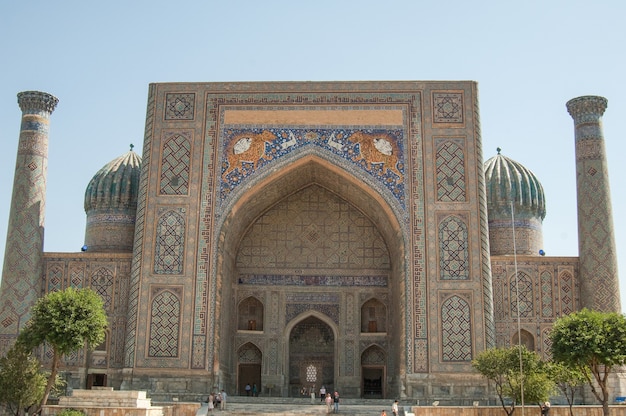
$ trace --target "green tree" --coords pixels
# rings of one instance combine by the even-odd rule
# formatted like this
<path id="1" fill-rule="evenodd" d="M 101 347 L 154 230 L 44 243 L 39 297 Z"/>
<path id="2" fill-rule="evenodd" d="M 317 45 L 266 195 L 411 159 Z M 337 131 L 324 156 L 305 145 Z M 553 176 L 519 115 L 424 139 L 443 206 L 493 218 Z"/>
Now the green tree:
<path id="1" fill-rule="evenodd" d="M 75 289 L 70 287 L 62 291 L 52 292 L 39 299 L 31 310 L 32 317 L 18 337 L 18 341 L 31 350 L 44 344 L 52 348 L 53 356 L 48 381 L 37 412 L 45 404 L 51 391 L 54 386 L 60 361 L 64 355 L 80 350 L 86 345 L 90 348 L 94 348 L 104 341 L 107 324 L 107 318 L 102 299 L 97 293 L 90 289 Z"/>
<path id="2" fill-rule="evenodd" d="M 585 309 L 561 318 L 556 321 L 550 335 L 552 343 L 552 354 L 555 361 L 581 370 L 585 376 L 593 394 L 602 405 L 604 415 L 609 416 L 609 395 L 608 378 L 614 366 L 620 366 L 626 364 L 626 319 L 623 315 L 616 313 L 595 311 Z"/>
<path id="3" fill-rule="evenodd" d="M 472 363 L 473 367 L 486 378 L 493 383 L 502 407 L 509 416 L 513 415 L 517 403 L 521 403 L 523 398 L 525 403 L 534 403 L 538 404 L 546 400 L 554 389 L 554 384 L 545 370 L 543 363 L 538 355 L 522 346 L 514 346 L 507 348 L 494 348 L 483 351 Z M 510 406 L 507 406 L 507 398 L 510 399 Z"/>
<path id="4" fill-rule="evenodd" d="M 30 351 L 17 342 L 7 353 L 4 357 L 0 358 L 0 404 L 4 405 L 5 409 L 16 416 L 20 416 L 26 413 L 30 407 L 39 403 L 43 396 L 47 381 L 46 375 L 41 370 L 40 362 L 32 355 Z"/>
<path id="5" fill-rule="evenodd" d="M 587 382 L 587 378 L 584 371 L 579 368 L 571 367 L 559 362 L 550 362 L 547 366 L 549 373 L 557 388 L 567 400 L 569 407 L 570 416 L 574 416 L 573 411 L 574 398 L 580 386 L 581 386 Z"/>

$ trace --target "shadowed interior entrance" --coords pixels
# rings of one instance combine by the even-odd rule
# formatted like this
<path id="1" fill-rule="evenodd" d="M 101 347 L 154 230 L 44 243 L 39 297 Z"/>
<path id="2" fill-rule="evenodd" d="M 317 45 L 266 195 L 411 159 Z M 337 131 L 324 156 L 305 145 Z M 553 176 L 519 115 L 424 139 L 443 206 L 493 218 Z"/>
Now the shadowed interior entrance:
<path id="1" fill-rule="evenodd" d="M 334 357 L 335 339 L 331 328 L 319 319 L 314 317 L 308 317 L 300 322 L 292 329 L 289 339 L 289 373 L 290 396 L 295 397 L 305 394 L 309 396 L 312 391 L 317 397 L 320 386 L 324 385 L 329 392 L 334 388 Z"/>

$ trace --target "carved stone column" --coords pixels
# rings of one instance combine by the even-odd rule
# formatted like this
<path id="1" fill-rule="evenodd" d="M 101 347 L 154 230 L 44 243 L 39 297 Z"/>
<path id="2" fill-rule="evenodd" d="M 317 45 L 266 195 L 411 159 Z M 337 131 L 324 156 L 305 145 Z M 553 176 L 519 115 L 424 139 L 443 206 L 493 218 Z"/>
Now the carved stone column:
<path id="1" fill-rule="evenodd" d="M 608 172 L 601 118 L 607 106 L 607 99 L 597 96 L 583 96 L 567 101 L 567 110 L 574 120 L 575 130 L 579 248 L 581 289 L 581 302 L 583 307 L 597 310 L 617 312 L 621 312 L 617 263 Z"/>

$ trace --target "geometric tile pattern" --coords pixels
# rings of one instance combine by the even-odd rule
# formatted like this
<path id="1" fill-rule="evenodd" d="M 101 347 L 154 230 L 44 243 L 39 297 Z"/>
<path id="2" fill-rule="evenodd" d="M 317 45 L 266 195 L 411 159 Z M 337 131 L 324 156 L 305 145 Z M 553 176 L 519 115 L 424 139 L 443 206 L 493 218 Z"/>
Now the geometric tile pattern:
<path id="1" fill-rule="evenodd" d="M 462 142 L 458 144 L 447 140 L 437 146 L 436 162 L 437 200 L 443 202 L 465 202 L 466 198 L 465 183 L 465 177 L 464 152 L 462 147 Z"/>
<path id="2" fill-rule="evenodd" d="M 391 191 L 394 197 L 404 206 L 405 200 L 403 135 L 400 129 L 379 130 L 359 129 L 334 129 L 259 128 L 255 129 L 228 129 L 224 131 L 224 146 L 222 166 L 221 199 L 223 200 L 256 171 L 295 151 L 307 146 L 318 146 L 350 162 L 353 166 L 363 170 Z"/>
<path id="3" fill-rule="evenodd" d="M 93 290 L 101 296 L 103 300 L 106 311 L 111 310 L 114 273 L 108 268 L 100 267 L 92 274 L 91 281 L 91 289 Z"/>
<path id="4" fill-rule="evenodd" d="M 441 93 L 433 92 L 433 123 L 463 123 L 463 93 Z"/>
<path id="5" fill-rule="evenodd" d="M 164 142 L 162 153 L 160 175 L 160 194 L 165 195 L 186 195 L 188 192 L 191 149 L 191 141 L 183 132 L 174 134 L 167 138 Z"/>
<path id="6" fill-rule="evenodd" d="M 576 179 L 578 195 L 577 201 L 580 249 L 579 253 L 582 297 L 581 298 L 582 306 L 601 311 L 621 312 L 618 283 L 618 274 L 609 179 L 601 118 L 609 103 L 604 97 L 584 96 L 567 101 L 566 107 L 575 122 Z"/>
<path id="7" fill-rule="evenodd" d="M 540 276 L 541 282 L 541 313 L 543 317 L 549 318 L 554 316 L 554 310 L 552 298 L 553 294 L 552 287 L 553 289 L 552 279 L 552 275 L 547 271 L 543 271 Z"/>
<path id="8" fill-rule="evenodd" d="M 165 120 L 194 120 L 195 93 L 166 93 L 165 114 Z"/>
<path id="9" fill-rule="evenodd" d="M 305 312 L 310 311 L 317 311 L 331 318 L 334 323 L 339 324 L 339 306 L 330 304 L 309 304 L 299 303 L 297 304 L 287 304 L 285 314 L 285 321 L 289 322 L 297 316 Z"/>
<path id="10" fill-rule="evenodd" d="M 442 361 L 470 361 L 472 358 L 472 343 L 471 320 L 471 308 L 467 301 L 458 296 L 454 295 L 445 300 L 442 304 L 441 311 L 442 339 Z"/>
<path id="11" fill-rule="evenodd" d="M 381 348 L 375 345 L 366 349 L 361 355 L 361 365 L 386 365 L 386 356 L 385 351 Z"/>
<path id="12" fill-rule="evenodd" d="M 181 304 L 180 300 L 175 294 L 167 290 L 165 290 L 155 296 L 151 305 L 151 314 L 150 331 L 148 347 L 148 357 L 178 357 L 179 344 L 179 333 L 181 310 Z"/>
<path id="13" fill-rule="evenodd" d="M 387 287 L 388 283 L 388 276 L 383 275 L 373 276 L 366 275 L 338 276 L 316 275 L 306 275 L 298 273 L 294 275 L 242 274 L 238 274 L 238 284 L 268 286 L 326 286 L 330 287 L 334 286 L 353 287 L 369 286 L 374 287 Z"/>
<path id="14" fill-rule="evenodd" d="M 440 278 L 444 280 L 464 280 L 469 279 L 469 260 L 468 237 L 468 230 L 466 224 L 459 218 L 455 216 L 449 216 L 442 221 L 439 225 L 440 261 Z"/>
<path id="15" fill-rule="evenodd" d="M 574 288 L 573 275 L 566 271 L 559 274 L 559 279 L 561 284 L 559 285 L 560 291 L 560 310 L 559 312 L 563 315 L 567 315 L 573 313 L 576 309 L 574 302 Z"/>
<path id="16" fill-rule="evenodd" d="M 376 225 L 360 211 L 337 195 L 320 186 L 312 185 L 282 200 L 261 216 L 251 225 L 241 242 L 237 258 L 237 266 L 239 270 L 253 270 L 259 268 L 321 269 L 332 271 L 336 269 L 360 269 L 389 270 L 390 261 L 387 247 Z M 314 281 L 303 276 L 296 276 L 288 280 L 273 275 L 265 279 L 269 284 L 308 284 L 323 284 L 327 285 L 354 284 L 355 280 L 349 280 L 345 277 L 331 278 L 319 277 Z M 372 285 L 386 284 L 386 279 L 380 282 L 380 276 L 373 277 L 364 276 L 359 284 Z M 255 281 L 246 278 L 246 283 L 254 283 L 260 276 L 255 273 Z"/>
<path id="17" fill-rule="evenodd" d="M 246 364 L 262 364 L 262 353 L 253 343 L 248 343 L 239 348 L 238 353 L 238 362 L 241 364 L 245 363 Z"/>
<path id="18" fill-rule="evenodd" d="M 527 273 L 520 271 L 517 275 L 517 280 L 514 275 L 510 280 L 510 305 L 511 311 L 510 316 L 517 318 L 519 312 L 519 317 L 529 317 L 534 315 L 533 288 L 532 280 Z M 519 292 L 517 289 L 519 286 Z M 519 297 L 519 303 L 518 300 L 518 295 Z"/>
<path id="19" fill-rule="evenodd" d="M 47 293 L 58 291 L 62 290 L 63 286 L 64 269 L 63 269 L 62 265 L 54 264 L 48 264 L 46 272 L 48 285 L 47 288 Z"/>
<path id="20" fill-rule="evenodd" d="M 183 270 L 183 265 L 185 241 L 185 220 L 183 216 L 174 210 L 169 210 L 160 216 L 156 228 L 156 236 L 154 266 L 154 272 L 157 274 L 181 274 Z M 182 209 L 178 211 L 185 212 Z"/>
<path id="21" fill-rule="evenodd" d="M 42 260 L 42 249 L 44 242 L 44 217 L 46 197 L 46 178 L 48 162 L 48 140 L 49 118 L 59 100 L 46 93 L 27 91 L 18 94 L 18 103 L 22 111 L 22 116 L 14 178 L 13 189 L 2 276 L 2 298 L 0 302 L 0 323 L 3 329 L 3 333 L 15 338 L 30 317 L 30 310 L 41 292 L 41 277 L 44 272 Z"/>

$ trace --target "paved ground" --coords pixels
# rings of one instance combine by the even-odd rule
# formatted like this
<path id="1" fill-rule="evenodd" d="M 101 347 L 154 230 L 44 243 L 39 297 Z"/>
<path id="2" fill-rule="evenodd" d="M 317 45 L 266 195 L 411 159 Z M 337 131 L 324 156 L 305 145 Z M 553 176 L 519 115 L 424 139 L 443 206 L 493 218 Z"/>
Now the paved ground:
<path id="1" fill-rule="evenodd" d="M 204 404 L 196 416 L 257 415 L 269 416 L 272 415 L 295 415 L 299 416 L 310 415 L 326 415 L 327 413 L 325 404 L 318 403 L 312 404 L 307 400 L 300 400 L 296 399 L 292 402 L 284 403 L 272 403 L 268 400 L 261 400 L 235 400 L 227 402 L 227 409 L 224 411 L 217 409 L 207 412 L 208 407 Z M 347 416 L 380 416 L 383 409 L 386 410 L 388 416 L 392 416 L 391 411 L 392 400 L 350 400 L 345 403 L 341 403 L 339 409 L 339 414 Z M 406 414 L 401 411 L 400 415 Z"/>

